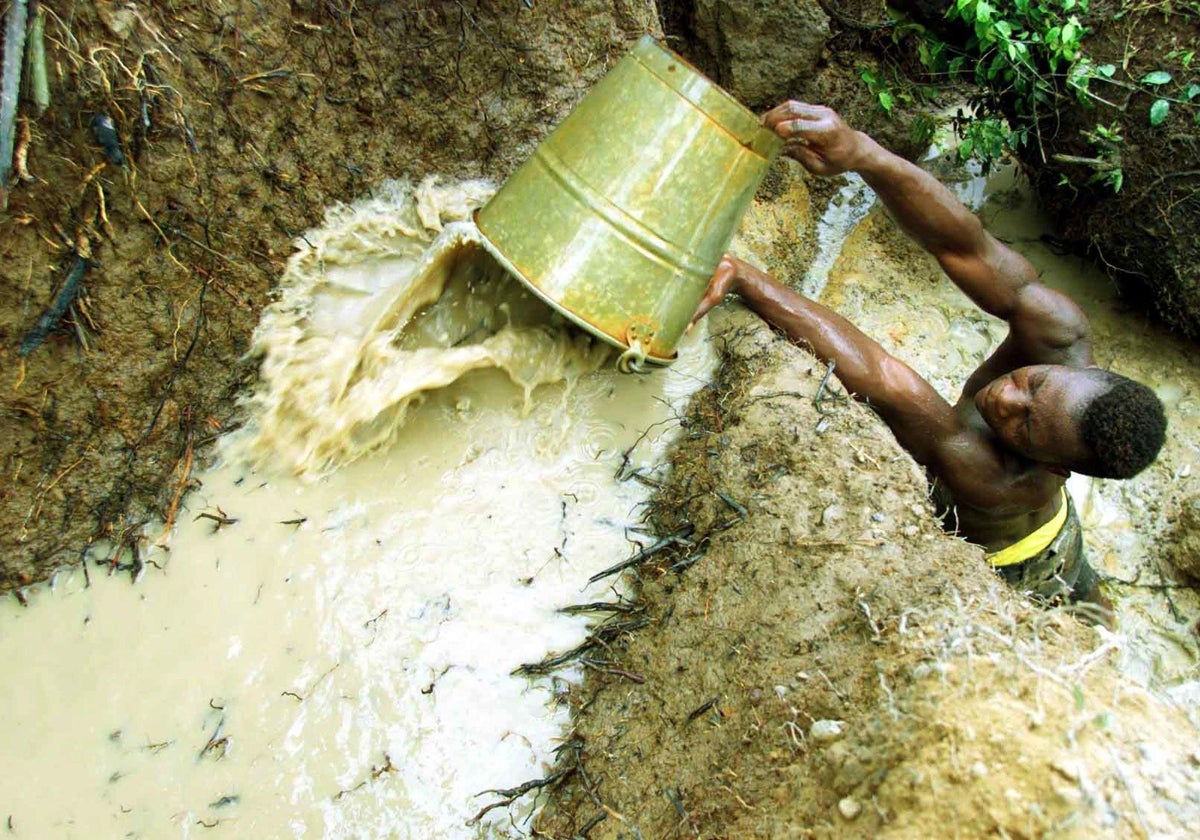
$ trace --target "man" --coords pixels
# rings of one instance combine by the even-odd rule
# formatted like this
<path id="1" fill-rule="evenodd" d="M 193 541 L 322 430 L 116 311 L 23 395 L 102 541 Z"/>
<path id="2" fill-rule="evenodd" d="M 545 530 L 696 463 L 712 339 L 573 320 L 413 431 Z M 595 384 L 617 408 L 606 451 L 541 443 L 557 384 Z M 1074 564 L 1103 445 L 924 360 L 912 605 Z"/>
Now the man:
<path id="1" fill-rule="evenodd" d="M 1103 609 L 1098 618 L 1110 623 L 1109 607 L 1084 556 L 1078 519 L 1064 485 L 1071 471 L 1107 478 L 1130 478 L 1152 462 L 1163 443 L 1166 423 L 1162 405 L 1150 388 L 1095 366 L 1086 316 L 1070 298 L 1041 284 L 1031 263 L 987 233 L 977 218 L 931 175 L 884 149 L 866 135 L 851 129 L 829 108 L 791 101 L 768 112 L 763 122 L 785 140 L 785 151 L 814 175 L 831 176 L 854 170 L 868 183 L 904 230 L 936 257 L 947 276 L 983 310 L 1008 322 L 1010 333 L 969 378 L 957 403 L 951 406 L 925 380 L 838 314 L 783 286 L 761 270 L 728 255 L 722 260 L 694 317 L 693 323 L 731 292 L 794 341 L 808 344 L 856 397 L 868 403 L 888 424 L 899 442 L 927 471 L 946 527 L 985 549 L 990 563 L 1011 585 L 1048 603 L 1089 602 Z"/>

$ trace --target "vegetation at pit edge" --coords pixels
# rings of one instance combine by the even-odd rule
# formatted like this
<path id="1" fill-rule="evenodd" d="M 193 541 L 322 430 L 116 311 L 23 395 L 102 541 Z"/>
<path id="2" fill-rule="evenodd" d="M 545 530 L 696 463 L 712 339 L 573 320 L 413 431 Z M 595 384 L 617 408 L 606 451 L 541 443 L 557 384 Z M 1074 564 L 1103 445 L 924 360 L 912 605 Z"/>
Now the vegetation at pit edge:
<path id="1" fill-rule="evenodd" d="M 1120 64 L 1095 62 L 1087 50 L 1088 27 L 1085 20 L 1090 0 L 957 0 L 949 5 L 940 27 L 927 26 L 892 8 L 890 26 L 892 43 L 913 45 L 927 77 L 922 84 L 902 80 L 902 74 L 865 69 L 859 75 L 881 108 L 890 115 L 894 106 L 929 100 L 940 86 L 967 83 L 974 86 L 966 108 L 954 120 L 960 159 L 977 158 L 986 168 L 1005 153 L 1034 144 L 1043 157 L 1041 126 L 1070 97 L 1087 106 L 1103 105 L 1110 112 L 1125 113 L 1137 93 L 1154 97 L 1146 118 L 1151 128 L 1161 128 L 1174 116 L 1200 125 L 1200 83 L 1193 71 L 1196 49 L 1176 49 L 1165 53 L 1163 66 L 1130 76 L 1130 48 Z M 1093 153 L 1086 156 L 1056 156 L 1060 162 L 1082 165 L 1086 184 L 1100 184 L 1117 193 L 1123 184 L 1122 149 L 1124 141 L 1120 119 L 1099 120 L 1082 133 Z M 1164 15 L 1200 16 L 1200 1 L 1166 2 L 1155 5 Z M 1133 2 L 1115 14 L 1115 18 L 1150 8 Z"/>

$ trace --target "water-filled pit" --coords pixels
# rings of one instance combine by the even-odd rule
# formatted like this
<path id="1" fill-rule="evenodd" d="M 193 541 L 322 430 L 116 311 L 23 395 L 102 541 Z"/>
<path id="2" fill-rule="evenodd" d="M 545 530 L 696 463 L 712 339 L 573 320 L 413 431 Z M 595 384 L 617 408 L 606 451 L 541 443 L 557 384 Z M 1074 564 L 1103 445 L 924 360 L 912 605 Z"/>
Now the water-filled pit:
<path id="1" fill-rule="evenodd" d="M 227 442 L 226 457 L 182 503 L 174 535 L 142 553 L 145 572 L 136 585 L 92 567 L 90 587 L 80 570 L 65 572 L 22 607 L 10 598 L 0 608 L 0 648 L 10 669 L 0 694 L 8 725 L 0 733 L 9 792 L 2 816 L 18 836 L 344 836 L 465 837 L 519 832 L 530 799 L 468 823 L 496 795 L 479 793 L 543 776 L 570 720 L 556 697 L 562 679 L 579 679 L 579 667 L 532 682 L 509 672 L 583 640 L 588 620 L 557 612 L 568 605 L 621 597 L 617 578 L 587 579 L 654 539 L 637 529 L 683 403 L 711 374 L 715 356 L 701 327 L 683 344 L 677 364 L 644 377 L 621 376 L 605 361 L 608 351 L 556 326 L 548 330 L 515 285 L 490 298 L 503 284 L 468 245 L 439 277 L 451 291 L 425 294 L 423 318 L 394 342 L 389 331 L 408 317 L 396 305 L 398 283 L 430 279 L 419 265 L 436 233 L 487 193 L 477 185 L 469 198 L 429 186 L 414 203 L 401 188 L 335 213 L 292 261 L 281 304 L 265 316 L 258 341 L 287 363 L 266 367 L 249 428 Z M 1123 579 L 1154 565 L 1164 510 L 1191 490 L 1198 380 L 1181 347 L 1121 312 L 1106 285 L 1038 240 L 1043 223 L 1009 184 L 1002 173 L 981 211 L 991 228 L 1028 254 L 1051 284 L 1068 284 L 1095 321 L 1099 359 L 1156 387 L 1168 403 L 1175 435 L 1161 463 L 1141 479 L 1123 484 L 1072 481 L 1096 567 Z M 893 236 L 852 183 L 819 224 L 820 244 L 807 285 L 920 370 L 947 396 L 1003 333 Z M 1119 590 L 1122 630 L 1135 640 L 1125 666 L 1142 679 L 1189 691 L 1197 668 L 1194 636 L 1170 618 L 1161 590 Z M 500 334 L 521 338 L 548 367 L 498 369 Z M 414 403 L 416 360 L 432 388 Z M 1195 615 L 1194 596 L 1179 590 L 1173 606 Z M 764 224 L 756 207 L 746 226 Z M 782 235 L 757 229 L 758 242 Z"/>

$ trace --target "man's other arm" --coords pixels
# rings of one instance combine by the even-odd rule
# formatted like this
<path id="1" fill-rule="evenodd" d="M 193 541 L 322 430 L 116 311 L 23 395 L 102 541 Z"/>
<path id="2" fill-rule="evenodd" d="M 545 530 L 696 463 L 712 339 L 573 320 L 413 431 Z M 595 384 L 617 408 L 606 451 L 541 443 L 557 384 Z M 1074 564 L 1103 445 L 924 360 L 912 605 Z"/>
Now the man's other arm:
<path id="1" fill-rule="evenodd" d="M 871 137 L 847 127 L 832 109 L 790 101 L 770 111 L 763 120 L 787 141 L 786 151 L 817 175 L 837 174 L 848 170 L 857 172 L 878 195 L 900 226 L 937 259 L 949 278 L 983 310 L 1010 323 L 1009 350 L 1013 366 L 1038 363 L 1081 364 L 1091 363 L 1088 321 L 1077 305 L 1068 297 L 1041 284 L 1032 265 L 1025 258 L 990 235 L 975 216 L 935 177 L 880 146 Z"/>
<path id="2" fill-rule="evenodd" d="M 868 403 L 890 426 L 899 443 L 920 463 L 939 473 L 945 456 L 964 429 L 953 409 L 924 379 L 838 313 L 784 286 L 764 271 L 728 255 L 723 258 L 692 321 L 697 320 L 731 292 L 739 294 L 746 305 L 797 343 L 806 344 L 821 361 L 834 364 L 834 374 L 856 398 Z"/>

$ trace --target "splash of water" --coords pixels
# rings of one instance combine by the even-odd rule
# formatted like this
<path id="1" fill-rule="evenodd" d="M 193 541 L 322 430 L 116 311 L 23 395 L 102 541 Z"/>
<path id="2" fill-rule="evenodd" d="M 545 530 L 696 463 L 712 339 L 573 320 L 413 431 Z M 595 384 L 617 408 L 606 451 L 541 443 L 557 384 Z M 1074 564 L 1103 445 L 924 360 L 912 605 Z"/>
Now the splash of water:
<path id="1" fill-rule="evenodd" d="M 412 405 L 475 369 L 498 368 L 525 390 L 526 402 L 538 386 L 565 381 L 570 386 L 583 375 L 597 369 L 610 355 L 608 347 L 567 326 L 564 320 L 522 288 L 486 252 L 470 214 L 495 191 L 488 182 L 475 181 L 443 186 L 429 179 L 416 188 L 404 182 L 391 182 L 376 198 L 330 210 L 323 227 L 301 239 L 281 281 L 280 299 L 265 310 L 253 338 L 252 353 L 261 356 L 261 385 L 247 401 L 253 433 L 236 439 L 230 454 L 254 463 L 281 463 L 303 476 L 320 475 L 394 441 Z"/>

